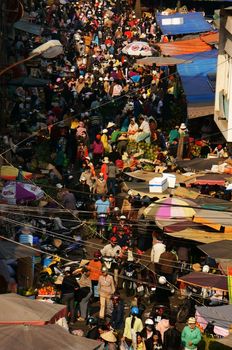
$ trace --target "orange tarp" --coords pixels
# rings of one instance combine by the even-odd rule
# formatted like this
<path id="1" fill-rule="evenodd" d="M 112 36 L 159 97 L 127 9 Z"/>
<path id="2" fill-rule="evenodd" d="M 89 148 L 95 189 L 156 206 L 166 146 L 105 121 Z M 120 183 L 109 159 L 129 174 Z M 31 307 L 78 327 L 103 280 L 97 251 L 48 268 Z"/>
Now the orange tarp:
<path id="1" fill-rule="evenodd" d="M 163 55 L 170 56 L 180 55 L 191 54 L 201 52 L 209 51 L 213 48 L 212 47 L 203 41 L 202 41 L 200 37 L 188 40 L 182 40 L 173 42 L 165 43 L 158 43 L 156 44 L 160 49 Z"/>
<path id="2" fill-rule="evenodd" d="M 217 44 L 219 43 L 219 32 L 209 32 L 211 33 L 201 34 L 200 36 L 201 40 L 210 45 Z"/>

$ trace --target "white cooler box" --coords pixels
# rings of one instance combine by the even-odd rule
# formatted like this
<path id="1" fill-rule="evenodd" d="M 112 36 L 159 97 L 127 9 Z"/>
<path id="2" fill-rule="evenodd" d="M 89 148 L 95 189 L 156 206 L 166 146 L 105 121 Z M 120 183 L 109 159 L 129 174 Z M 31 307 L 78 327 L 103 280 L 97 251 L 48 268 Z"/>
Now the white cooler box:
<path id="1" fill-rule="evenodd" d="M 168 187 L 168 181 L 166 177 L 155 177 L 149 181 L 149 192 L 154 193 L 163 193 Z"/>
<path id="2" fill-rule="evenodd" d="M 176 175 L 169 173 L 163 173 L 163 177 L 167 178 L 168 183 L 168 187 L 171 188 L 175 188 L 176 182 Z"/>

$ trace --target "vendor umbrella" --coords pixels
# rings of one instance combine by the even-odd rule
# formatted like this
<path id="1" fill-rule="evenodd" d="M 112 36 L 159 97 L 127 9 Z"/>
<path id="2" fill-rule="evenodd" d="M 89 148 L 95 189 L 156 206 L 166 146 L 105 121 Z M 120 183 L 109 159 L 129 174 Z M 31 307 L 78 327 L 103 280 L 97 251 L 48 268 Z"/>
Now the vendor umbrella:
<path id="1" fill-rule="evenodd" d="M 27 183 L 17 182 L 12 182 L 14 181 L 10 182 L 9 182 L 3 187 L 2 192 L 2 196 L 8 203 L 9 204 L 15 204 L 24 201 L 32 201 L 41 199 L 44 195 L 44 193 L 41 189 L 41 188 L 35 185 Z"/>
<path id="2" fill-rule="evenodd" d="M 144 57 L 148 56 L 152 56 L 156 51 L 155 49 L 151 48 L 147 42 L 137 41 L 135 41 L 125 46 L 122 50 L 123 53 L 132 56 L 144 56 Z"/>
<path id="3" fill-rule="evenodd" d="M 0 324 L 20 324 L 37 325 L 41 326 L 47 323 L 53 323 L 60 318 L 65 316 L 66 312 L 66 307 L 63 305 L 47 303 L 36 300 L 29 299 L 29 298 L 12 293 L 2 294 L 0 296 L 1 313 L 0 314 Z M 6 349 L 1 346 L 1 341 L 0 343 L 0 349 Z M 8 348 L 11 349 L 11 347 Z"/>
<path id="4" fill-rule="evenodd" d="M 176 197 L 170 197 L 163 199 L 159 200 L 149 206 L 144 214 L 147 219 L 151 220 L 154 219 L 158 227 L 162 228 L 169 225 L 182 221 L 191 220 L 195 213 L 195 210 L 191 206 L 195 204 L 189 201 L 180 199 Z"/>
<path id="5" fill-rule="evenodd" d="M 210 243 L 196 246 L 200 249 L 200 250 L 204 252 L 204 253 L 212 258 L 219 259 L 232 259 L 232 240 L 221 240 L 221 241 Z"/>
<path id="6" fill-rule="evenodd" d="M 157 57 L 147 57 L 140 59 L 139 59 L 135 62 L 140 65 L 142 65 L 153 66 L 154 64 L 157 66 L 171 66 L 179 64 L 188 63 L 192 62 L 191 61 L 187 61 L 183 59 L 181 59 L 174 57 L 166 57 L 161 56 Z"/>
<path id="7" fill-rule="evenodd" d="M 59 325 L 48 325 L 41 327 L 37 326 L 19 325 L 10 326 L 6 325 L 4 326 L 0 326 L 0 349 L 19 350 L 30 350 L 34 349 L 38 350 L 42 350 L 46 349 L 51 350 L 93 350 L 98 348 L 101 344 L 99 341 L 88 339 L 84 337 L 71 335 L 71 334 Z"/>

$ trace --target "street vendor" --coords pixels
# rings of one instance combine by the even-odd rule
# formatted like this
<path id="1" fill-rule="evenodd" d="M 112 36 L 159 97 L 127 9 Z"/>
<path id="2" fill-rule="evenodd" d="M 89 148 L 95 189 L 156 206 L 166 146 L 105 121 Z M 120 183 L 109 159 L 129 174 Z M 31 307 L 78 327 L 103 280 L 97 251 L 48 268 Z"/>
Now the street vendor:
<path id="1" fill-rule="evenodd" d="M 136 139 L 136 134 L 138 131 L 138 127 L 139 129 L 137 122 L 136 124 L 135 119 L 133 116 L 130 120 L 130 122 L 127 133 L 128 135 L 129 141 L 135 141 Z"/>

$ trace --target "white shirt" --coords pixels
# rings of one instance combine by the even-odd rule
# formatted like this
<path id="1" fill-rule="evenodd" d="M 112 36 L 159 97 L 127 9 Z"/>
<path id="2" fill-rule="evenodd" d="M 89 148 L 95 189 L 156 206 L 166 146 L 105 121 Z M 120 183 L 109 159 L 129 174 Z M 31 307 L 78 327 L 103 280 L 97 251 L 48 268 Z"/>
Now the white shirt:
<path id="1" fill-rule="evenodd" d="M 163 102 L 161 99 L 158 103 L 157 108 L 157 113 L 160 114 L 161 114 L 161 110 L 163 106 Z"/>
<path id="2" fill-rule="evenodd" d="M 144 120 L 141 124 L 139 128 L 141 130 L 143 131 L 141 132 L 150 133 L 150 129 L 149 124 L 148 122 Z"/>
<path id="3" fill-rule="evenodd" d="M 121 252 L 121 247 L 118 245 L 116 245 L 112 247 L 112 246 L 113 245 L 109 244 L 105 246 L 104 247 L 101 251 L 102 256 L 109 257 L 117 257 Z"/>
<path id="4" fill-rule="evenodd" d="M 163 253 L 166 251 L 166 246 L 161 242 L 156 242 L 153 246 L 151 252 L 151 262 L 156 263 L 158 263 L 161 255 Z"/>
<path id="5" fill-rule="evenodd" d="M 129 124 L 128 130 L 129 134 L 131 132 L 136 132 L 138 129 L 138 124 L 136 123 L 132 124 Z"/>
<path id="6" fill-rule="evenodd" d="M 116 96 L 120 96 L 122 91 L 122 86 L 118 84 L 116 84 L 113 88 L 113 90 L 112 97 Z"/>

